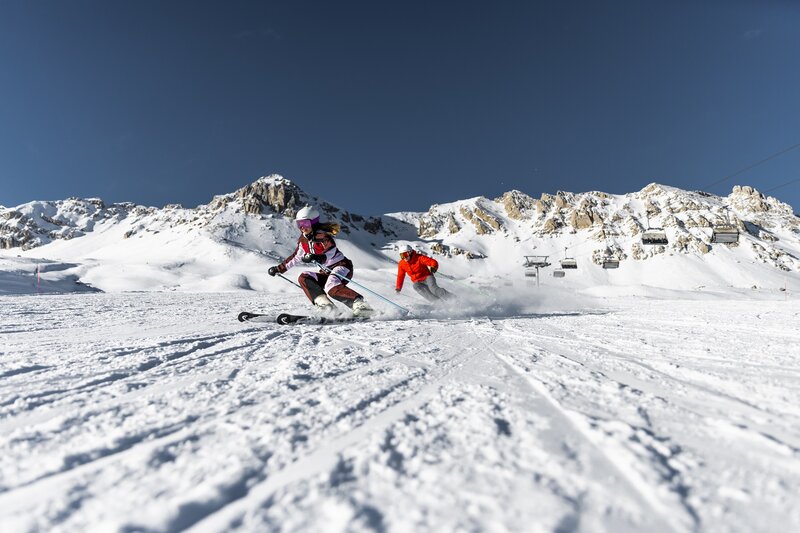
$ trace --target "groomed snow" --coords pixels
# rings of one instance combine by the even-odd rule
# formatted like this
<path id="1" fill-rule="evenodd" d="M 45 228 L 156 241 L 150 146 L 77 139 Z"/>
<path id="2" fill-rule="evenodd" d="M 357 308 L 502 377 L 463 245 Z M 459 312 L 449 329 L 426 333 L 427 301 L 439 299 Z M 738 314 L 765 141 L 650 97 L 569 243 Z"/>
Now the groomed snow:
<path id="1" fill-rule="evenodd" d="M 428 317 L 326 326 L 279 326 L 270 322 L 238 324 L 238 310 L 277 311 L 303 309 L 302 296 L 255 293 L 143 293 L 1 296 L 0 306 L 0 531 L 329 531 L 352 530 L 431 531 L 800 531 L 800 304 L 783 294 L 705 296 L 703 301 L 630 297 L 594 301 L 542 290 L 525 298 L 532 306 L 511 306 L 511 296 L 487 318 L 465 307 Z"/>

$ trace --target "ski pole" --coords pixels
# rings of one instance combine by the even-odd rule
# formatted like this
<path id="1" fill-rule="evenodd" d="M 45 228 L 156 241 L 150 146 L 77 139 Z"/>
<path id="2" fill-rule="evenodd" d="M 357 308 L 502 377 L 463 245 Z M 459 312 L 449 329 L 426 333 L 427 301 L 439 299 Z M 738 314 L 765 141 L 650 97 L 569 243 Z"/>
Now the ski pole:
<path id="1" fill-rule="evenodd" d="M 280 273 L 276 274 L 283 279 L 296 286 L 297 287 L 302 289 L 302 287 L 297 283 L 288 278 L 282 274 Z"/>
<path id="2" fill-rule="evenodd" d="M 334 275 L 346 282 L 350 282 L 357 286 L 378 297 L 390 304 L 400 309 L 408 315 L 412 315 L 412 312 L 396 303 L 373 291 L 361 284 L 355 281 L 337 273 L 325 266 L 316 261 L 313 261 L 313 265 L 314 264 L 324 271 Z"/>

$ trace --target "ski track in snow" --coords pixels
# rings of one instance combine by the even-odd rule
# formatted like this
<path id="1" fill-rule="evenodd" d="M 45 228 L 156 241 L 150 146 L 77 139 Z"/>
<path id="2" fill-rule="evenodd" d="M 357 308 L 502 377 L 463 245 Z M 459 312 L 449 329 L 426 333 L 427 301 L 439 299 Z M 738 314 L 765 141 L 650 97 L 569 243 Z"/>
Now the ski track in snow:
<path id="1" fill-rule="evenodd" d="M 297 298 L 234 294 L 133 293 L 0 297 L 0 531 L 231 531 L 297 530 L 688 531 L 800 531 L 800 370 L 797 302 L 614 300 L 603 310 L 453 320 L 427 319 L 322 325 L 239 324 L 234 317 L 242 309 L 274 313 L 299 307 Z"/>

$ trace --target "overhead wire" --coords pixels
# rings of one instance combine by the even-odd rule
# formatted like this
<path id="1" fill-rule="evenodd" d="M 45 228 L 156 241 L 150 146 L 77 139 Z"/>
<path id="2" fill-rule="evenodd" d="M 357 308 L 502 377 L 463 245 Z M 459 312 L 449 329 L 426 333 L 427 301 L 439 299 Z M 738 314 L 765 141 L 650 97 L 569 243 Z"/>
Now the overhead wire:
<path id="1" fill-rule="evenodd" d="M 767 193 L 781 188 L 794 183 L 799 182 L 800 182 L 800 178 L 797 178 L 772 188 L 771 188 L 761 192 L 765 194 Z"/>
<path id="2" fill-rule="evenodd" d="M 762 164 L 800 147 L 800 143 L 798 143 L 781 150 L 757 162 L 747 166 L 714 182 L 703 186 L 704 190 L 724 182 L 732 178 L 759 166 Z"/>

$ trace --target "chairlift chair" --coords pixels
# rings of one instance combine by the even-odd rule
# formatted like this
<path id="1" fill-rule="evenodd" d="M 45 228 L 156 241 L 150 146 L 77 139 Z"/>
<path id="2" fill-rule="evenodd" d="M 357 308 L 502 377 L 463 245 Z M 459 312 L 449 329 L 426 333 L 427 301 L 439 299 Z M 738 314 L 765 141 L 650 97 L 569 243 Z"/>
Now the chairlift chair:
<path id="1" fill-rule="evenodd" d="M 713 225 L 711 241 L 713 243 L 730 244 L 737 243 L 739 239 L 739 232 L 737 228 L 728 224 L 722 224 L 718 225 Z"/>
<path id="2" fill-rule="evenodd" d="M 603 257 L 602 266 L 603 269 L 614 269 L 619 268 L 619 259 L 615 257 L 609 256 Z"/>
<path id="3" fill-rule="evenodd" d="M 562 269 L 576 269 L 578 268 L 576 260 L 573 258 L 565 258 L 559 262 Z"/>
<path id="4" fill-rule="evenodd" d="M 619 267 L 619 260 L 615 255 L 608 255 L 603 256 L 602 263 L 602 269 L 615 269 Z M 611 228 L 606 233 L 606 239 L 608 242 L 608 236 L 616 236 L 619 234 Z M 609 248 L 607 245 L 607 251 Z"/>
<path id="5" fill-rule="evenodd" d="M 647 245 L 668 245 L 668 239 L 665 232 L 664 232 L 663 228 L 651 228 L 647 227 L 649 228 L 642 234 L 642 244 Z"/>
<path id="6" fill-rule="evenodd" d="M 711 242 L 714 243 L 730 244 L 737 243 L 739 239 L 739 230 L 730 222 L 730 218 L 728 214 L 728 209 L 726 206 L 725 211 L 725 222 L 715 224 L 712 228 L 712 233 Z"/>
<path id="7" fill-rule="evenodd" d="M 557 270 L 553 271 L 553 277 L 558 278 L 564 278 L 565 276 L 565 272 L 562 270 Z"/>
<path id="8" fill-rule="evenodd" d="M 562 269 L 576 269 L 578 268 L 576 259 L 568 257 L 566 257 L 567 250 L 565 247 L 565 257 L 560 261 L 560 265 Z"/>
<path id="9" fill-rule="evenodd" d="M 663 228 L 653 227 L 651 229 L 649 222 L 649 215 L 647 218 L 647 228 L 642 235 L 642 245 L 668 245 L 668 239 Z"/>

